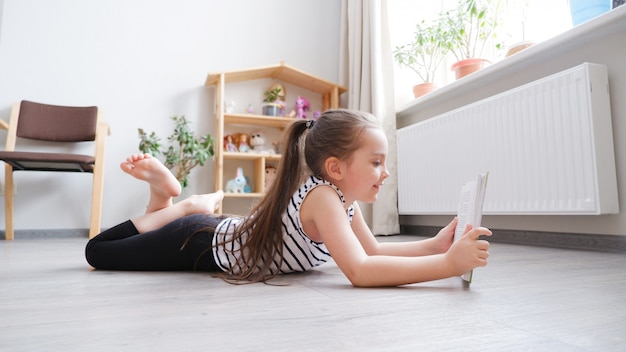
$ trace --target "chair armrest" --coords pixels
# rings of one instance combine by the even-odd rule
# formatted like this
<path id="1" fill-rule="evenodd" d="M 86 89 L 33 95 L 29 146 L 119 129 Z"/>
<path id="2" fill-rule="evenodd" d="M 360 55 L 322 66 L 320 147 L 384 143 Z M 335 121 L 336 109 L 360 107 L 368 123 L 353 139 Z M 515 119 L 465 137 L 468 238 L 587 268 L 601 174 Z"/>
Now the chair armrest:
<path id="1" fill-rule="evenodd" d="M 110 127 L 108 123 L 106 122 L 99 122 L 96 131 L 96 135 L 101 135 L 99 134 L 106 135 L 111 135 Z"/>

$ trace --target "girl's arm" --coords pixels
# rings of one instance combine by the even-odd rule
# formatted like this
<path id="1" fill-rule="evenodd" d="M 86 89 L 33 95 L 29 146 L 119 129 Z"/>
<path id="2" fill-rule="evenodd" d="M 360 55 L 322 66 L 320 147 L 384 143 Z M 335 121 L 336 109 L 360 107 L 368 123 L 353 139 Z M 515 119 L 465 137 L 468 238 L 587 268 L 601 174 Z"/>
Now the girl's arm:
<path id="1" fill-rule="evenodd" d="M 490 231 L 484 228 L 471 229 L 458 241 L 452 245 L 446 253 L 421 256 L 396 256 L 371 254 L 377 246 L 371 241 L 375 239 L 370 232 L 363 229 L 364 223 L 362 215 L 355 209 L 354 227 L 358 229 L 356 234 L 346 218 L 345 211 L 334 190 L 327 187 L 319 187 L 309 193 L 302 207 L 302 212 L 309 208 L 306 212 L 310 218 L 304 221 L 310 224 L 305 230 L 319 234 L 337 265 L 354 286 L 361 287 L 386 286 L 395 286 L 441 279 L 461 275 L 476 267 L 486 265 L 489 245 L 487 241 L 477 241 L 478 235 L 484 234 L 489 235 Z"/>
<path id="2" fill-rule="evenodd" d="M 421 240 L 401 242 L 387 242 L 381 243 L 376 239 L 367 225 L 359 208 L 358 203 L 354 203 L 355 208 L 355 212 L 352 223 L 352 228 L 364 248 L 369 255 L 411 256 L 419 256 L 444 253 L 449 249 L 453 242 L 453 237 L 457 222 L 455 217 L 448 225 L 441 229 L 435 237 Z"/>

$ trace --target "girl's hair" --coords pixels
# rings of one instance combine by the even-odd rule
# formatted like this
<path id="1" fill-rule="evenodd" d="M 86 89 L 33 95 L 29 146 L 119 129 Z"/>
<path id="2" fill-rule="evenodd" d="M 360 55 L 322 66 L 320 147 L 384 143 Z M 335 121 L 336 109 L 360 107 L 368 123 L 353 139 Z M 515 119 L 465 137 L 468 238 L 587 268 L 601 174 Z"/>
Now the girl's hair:
<path id="1" fill-rule="evenodd" d="M 270 272 L 270 267 L 277 253 L 281 259 L 277 266 L 282 266 L 282 217 L 293 194 L 309 175 L 314 175 L 325 179 L 326 173 L 324 167 L 325 161 L 330 157 L 336 157 L 341 160 L 349 160 L 355 150 L 360 149 L 361 133 L 368 128 L 380 128 L 376 118 L 370 114 L 353 110 L 336 109 L 326 111 L 316 120 L 295 120 L 289 127 L 284 137 L 282 149 L 283 153 L 277 169 L 276 177 L 266 194 L 251 211 L 252 216 L 248 216 L 237 228 L 233 237 L 229 242 L 238 240 L 244 233 L 250 233 L 238 254 L 239 262 L 232 266 L 231 272 L 224 273 L 223 278 L 230 282 L 264 282 L 276 276 L 278 272 Z"/>

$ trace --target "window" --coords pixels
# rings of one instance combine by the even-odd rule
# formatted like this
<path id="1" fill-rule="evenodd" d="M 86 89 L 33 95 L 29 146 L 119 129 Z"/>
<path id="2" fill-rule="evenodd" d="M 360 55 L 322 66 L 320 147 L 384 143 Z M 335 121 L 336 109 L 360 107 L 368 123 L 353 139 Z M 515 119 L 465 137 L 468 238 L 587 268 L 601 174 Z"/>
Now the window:
<path id="1" fill-rule="evenodd" d="M 572 27 L 568 1 L 562 0 L 501 0 L 506 7 L 503 13 L 503 25 L 498 32 L 498 41 L 504 44 L 502 50 L 493 50 L 488 57 L 492 61 L 499 61 L 505 57 L 507 47 L 520 42 L 529 41 L 536 43 L 546 40 Z M 423 20 L 429 22 L 436 18 L 440 12 L 454 9 L 458 3 L 453 0 L 423 1 L 407 0 L 388 0 L 388 13 L 392 48 L 409 43 L 412 39 L 416 24 Z M 416 74 L 410 70 L 399 67 L 394 61 L 395 103 L 398 108 L 414 99 L 412 87 L 420 82 Z M 450 56 L 439 69 L 435 79 L 437 85 L 442 86 L 454 80 L 454 73 L 449 69 L 456 59 Z"/>

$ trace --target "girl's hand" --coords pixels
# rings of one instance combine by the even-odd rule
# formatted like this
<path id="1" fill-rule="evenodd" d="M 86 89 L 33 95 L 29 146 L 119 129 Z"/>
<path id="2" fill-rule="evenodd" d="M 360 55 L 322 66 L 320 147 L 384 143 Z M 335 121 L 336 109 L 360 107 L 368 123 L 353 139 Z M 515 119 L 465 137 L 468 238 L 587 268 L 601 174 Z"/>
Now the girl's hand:
<path id="1" fill-rule="evenodd" d="M 482 227 L 472 229 L 471 225 L 467 225 L 464 235 L 457 241 L 450 246 L 449 250 L 445 253 L 446 262 L 454 276 L 462 275 L 477 267 L 484 266 L 487 264 L 487 259 L 489 256 L 489 242 L 485 240 L 479 240 L 478 237 L 482 235 L 490 236 L 492 234 L 489 229 Z"/>
<path id="2" fill-rule="evenodd" d="M 448 251 L 454 240 L 454 233 L 458 222 L 458 218 L 454 216 L 454 219 L 447 225 L 439 231 L 437 235 L 433 237 L 433 243 L 434 253 L 444 253 Z"/>

